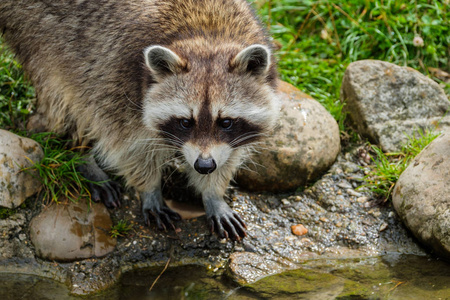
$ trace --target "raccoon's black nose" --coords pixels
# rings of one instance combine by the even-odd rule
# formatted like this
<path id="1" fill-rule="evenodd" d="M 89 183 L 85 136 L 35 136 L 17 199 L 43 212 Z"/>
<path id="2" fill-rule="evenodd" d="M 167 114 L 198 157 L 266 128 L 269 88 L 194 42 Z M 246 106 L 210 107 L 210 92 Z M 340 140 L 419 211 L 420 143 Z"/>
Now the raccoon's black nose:
<path id="1" fill-rule="evenodd" d="M 194 166 L 195 170 L 201 174 L 209 174 L 213 172 L 216 168 L 217 167 L 216 163 L 213 158 L 210 158 L 204 159 L 199 156 L 194 164 Z"/>

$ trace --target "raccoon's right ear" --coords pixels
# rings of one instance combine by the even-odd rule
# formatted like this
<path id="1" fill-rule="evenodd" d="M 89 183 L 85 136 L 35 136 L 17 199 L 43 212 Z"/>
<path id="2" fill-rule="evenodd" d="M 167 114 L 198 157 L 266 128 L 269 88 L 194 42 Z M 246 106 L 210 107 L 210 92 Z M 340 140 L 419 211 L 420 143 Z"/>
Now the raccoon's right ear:
<path id="1" fill-rule="evenodd" d="M 156 80 L 160 80 L 169 75 L 181 72 L 186 66 L 186 62 L 170 49 L 161 46 L 155 45 L 157 46 L 150 46 L 144 50 L 145 62 L 147 66 Z"/>
<path id="2" fill-rule="evenodd" d="M 254 44 L 244 49 L 235 56 L 231 61 L 231 67 L 238 70 L 239 72 L 252 74 L 253 75 L 266 75 L 270 69 L 271 59 L 271 54 L 270 50 L 267 46 L 259 44 Z"/>

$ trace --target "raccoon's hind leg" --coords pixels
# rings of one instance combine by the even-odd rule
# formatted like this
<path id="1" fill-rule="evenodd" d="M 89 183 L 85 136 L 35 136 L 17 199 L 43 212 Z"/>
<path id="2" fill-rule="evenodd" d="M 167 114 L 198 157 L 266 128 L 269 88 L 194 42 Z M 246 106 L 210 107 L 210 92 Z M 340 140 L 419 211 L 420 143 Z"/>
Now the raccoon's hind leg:
<path id="1" fill-rule="evenodd" d="M 77 168 L 86 179 L 95 183 L 88 182 L 88 187 L 91 193 L 91 197 L 94 202 L 99 202 L 101 199 L 107 208 L 116 208 L 121 206 L 120 199 L 121 194 L 120 190 L 120 186 L 117 182 L 110 180 L 109 176 L 98 166 L 92 154 L 87 154 L 84 158 L 85 163 Z"/>
<path id="2" fill-rule="evenodd" d="M 159 182 L 155 187 L 148 192 L 141 192 L 140 195 L 142 203 L 142 210 L 145 224 L 150 225 L 150 216 L 152 216 L 156 223 L 158 229 L 163 230 L 167 229 L 166 225 L 171 227 L 175 229 L 172 221 L 182 220 L 181 219 L 180 215 L 169 208 L 165 204 L 163 200 L 161 188 Z"/>

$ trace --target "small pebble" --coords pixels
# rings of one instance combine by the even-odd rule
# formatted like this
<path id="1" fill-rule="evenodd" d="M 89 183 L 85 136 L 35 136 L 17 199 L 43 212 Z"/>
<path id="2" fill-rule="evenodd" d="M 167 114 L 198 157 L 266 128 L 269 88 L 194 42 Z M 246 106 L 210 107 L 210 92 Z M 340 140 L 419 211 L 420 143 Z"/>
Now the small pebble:
<path id="1" fill-rule="evenodd" d="M 339 174 L 343 173 L 343 170 L 339 168 L 336 168 L 335 170 L 335 174 Z"/>
<path id="2" fill-rule="evenodd" d="M 336 185 L 339 187 L 343 189 L 351 189 L 352 187 L 353 186 L 349 183 L 345 181 L 341 182 L 340 182 Z"/>
<path id="3" fill-rule="evenodd" d="M 381 212 L 377 211 L 375 213 L 374 211 L 372 215 L 377 218 L 381 216 Z"/>
<path id="4" fill-rule="evenodd" d="M 368 197 L 364 196 L 357 198 L 357 202 L 362 203 L 364 203 L 368 201 Z"/>
<path id="5" fill-rule="evenodd" d="M 362 195 L 361 193 L 357 192 L 352 189 L 347 189 L 347 193 L 352 196 L 357 197 L 361 197 Z"/>
<path id="6" fill-rule="evenodd" d="M 387 229 L 388 225 L 387 223 L 382 223 L 380 226 L 379 231 L 381 232 Z"/>
<path id="7" fill-rule="evenodd" d="M 291 228 L 292 232 L 294 235 L 301 236 L 305 235 L 308 231 L 302 224 L 297 224 L 299 225 L 292 225 Z"/>
<path id="8" fill-rule="evenodd" d="M 286 199 L 282 199 L 281 201 L 283 204 L 284 205 L 291 205 L 291 203 Z"/>

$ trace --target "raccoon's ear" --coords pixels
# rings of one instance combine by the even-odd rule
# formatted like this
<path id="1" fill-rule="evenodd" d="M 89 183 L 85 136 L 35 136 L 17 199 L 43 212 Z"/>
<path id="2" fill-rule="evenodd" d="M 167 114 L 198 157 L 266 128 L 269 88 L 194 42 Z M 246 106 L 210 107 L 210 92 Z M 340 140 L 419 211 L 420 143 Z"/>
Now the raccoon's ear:
<path id="1" fill-rule="evenodd" d="M 178 55 L 169 49 L 161 46 L 150 46 L 144 50 L 145 62 L 147 66 L 150 70 L 152 74 L 155 78 L 157 80 L 161 79 L 169 75 L 181 72 L 185 68 L 186 64 Z"/>
<path id="2" fill-rule="evenodd" d="M 241 72 L 248 73 L 255 75 L 264 75 L 268 73 L 270 67 L 271 59 L 270 60 L 271 54 L 270 50 L 267 46 L 258 44 L 254 44 L 246 48 L 237 54 L 233 60 L 232 58 L 231 65 L 234 69 L 235 68 Z"/>

